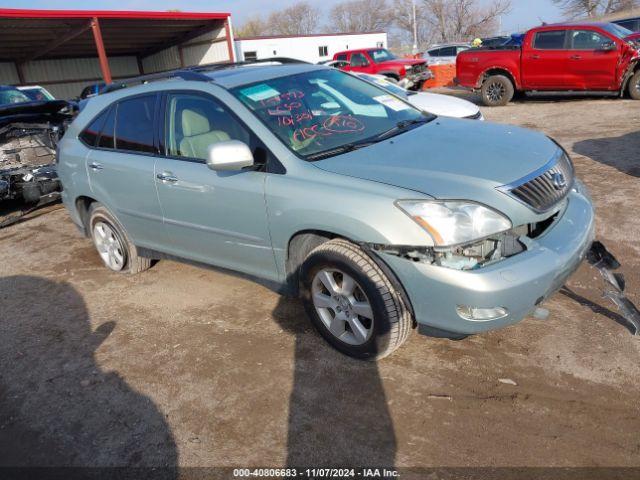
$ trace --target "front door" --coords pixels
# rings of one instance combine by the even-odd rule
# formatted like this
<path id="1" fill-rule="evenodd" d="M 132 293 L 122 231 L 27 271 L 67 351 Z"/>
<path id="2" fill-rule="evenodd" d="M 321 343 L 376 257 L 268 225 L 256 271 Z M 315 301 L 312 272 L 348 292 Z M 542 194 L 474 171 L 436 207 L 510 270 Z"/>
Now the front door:
<path id="1" fill-rule="evenodd" d="M 544 90 L 565 89 L 566 79 L 570 52 L 565 47 L 566 30 L 538 31 L 531 40 L 532 45 L 522 50 L 522 82 L 526 89 L 540 89 Z"/>
<path id="2" fill-rule="evenodd" d="M 211 96 L 195 92 L 176 92 L 166 94 L 165 104 L 164 155 L 157 159 L 155 167 L 155 179 L 166 230 L 172 244 L 172 252 L 179 256 L 236 270 L 262 277 L 276 279 L 277 272 L 269 234 L 264 191 L 265 173 L 257 170 L 215 171 L 208 168 L 206 161 L 209 145 L 228 140 L 240 140 L 251 146 L 254 142 L 252 135 L 227 109 Z"/>
<path id="3" fill-rule="evenodd" d="M 589 30 L 571 30 L 569 33 L 571 54 L 569 58 L 569 73 L 568 80 L 570 85 L 573 89 L 590 90 L 604 90 L 615 89 L 617 83 L 616 76 L 619 58 L 619 46 L 611 39 L 595 31 Z M 605 45 L 614 45 L 615 49 L 607 49 Z"/>

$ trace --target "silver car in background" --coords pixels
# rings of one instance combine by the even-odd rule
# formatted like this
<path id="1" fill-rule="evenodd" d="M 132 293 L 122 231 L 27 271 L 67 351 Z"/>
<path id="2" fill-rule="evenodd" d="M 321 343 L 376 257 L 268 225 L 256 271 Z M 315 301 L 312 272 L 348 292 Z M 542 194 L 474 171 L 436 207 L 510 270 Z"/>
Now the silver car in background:
<path id="1" fill-rule="evenodd" d="M 93 242 L 106 267 L 116 272 L 137 273 L 149 268 L 152 260 L 169 256 L 224 267 L 276 283 L 283 292 L 301 296 L 310 319 L 323 337 L 341 352 L 364 360 L 384 357 L 401 345 L 415 327 L 424 334 L 457 338 L 517 323 L 557 290 L 580 264 L 594 237 L 594 212 L 588 193 L 576 178 L 570 158 L 558 144 L 541 134 L 516 127 L 433 116 L 375 85 L 329 67 L 293 63 L 258 67 L 216 66 L 185 70 L 132 81 L 92 98 L 60 141 L 58 171 L 64 187 L 63 200 L 73 221 Z"/>

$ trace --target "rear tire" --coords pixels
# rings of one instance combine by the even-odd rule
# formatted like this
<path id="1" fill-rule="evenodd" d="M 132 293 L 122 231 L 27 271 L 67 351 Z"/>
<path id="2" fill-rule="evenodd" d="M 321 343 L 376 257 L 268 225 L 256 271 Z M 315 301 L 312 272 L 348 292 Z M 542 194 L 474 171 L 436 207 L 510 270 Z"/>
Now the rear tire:
<path id="1" fill-rule="evenodd" d="M 483 82 L 481 89 L 481 95 L 483 102 L 486 106 L 505 106 L 512 100 L 515 92 L 514 86 L 510 79 L 503 75 L 492 75 Z"/>
<path id="2" fill-rule="evenodd" d="M 640 100 L 640 69 L 635 72 L 632 76 L 629 81 L 628 87 L 628 91 L 631 98 L 635 100 Z"/>
<path id="3" fill-rule="evenodd" d="M 412 316 L 402 296 L 382 270 L 359 246 L 342 239 L 335 239 L 324 243 L 312 250 L 301 267 L 301 295 L 307 313 L 318 331 L 334 348 L 347 355 L 358 359 L 377 360 L 390 354 L 405 342 L 412 328 Z"/>
<path id="4" fill-rule="evenodd" d="M 94 202 L 89 209 L 89 222 L 88 229 L 94 244 L 105 266 L 114 272 L 121 273 L 137 274 L 150 268 L 151 264 L 151 259 L 138 256 L 136 247 L 131 241 L 121 223 L 100 203 Z"/>

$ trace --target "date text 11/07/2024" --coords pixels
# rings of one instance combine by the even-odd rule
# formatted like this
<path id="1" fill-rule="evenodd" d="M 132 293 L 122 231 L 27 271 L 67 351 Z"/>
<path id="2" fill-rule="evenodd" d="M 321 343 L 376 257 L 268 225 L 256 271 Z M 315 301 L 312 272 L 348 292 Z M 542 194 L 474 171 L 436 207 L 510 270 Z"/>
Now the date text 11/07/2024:
<path id="1" fill-rule="evenodd" d="M 370 468 L 306 468 L 302 469 L 292 468 L 273 468 L 233 469 L 233 478 L 305 478 L 309 479 L 324 478 L 342 479 L 357 478 L 398 478 L 399 474 L 397 470 L 389 468 L 379 468 L 374 467 Z"/>

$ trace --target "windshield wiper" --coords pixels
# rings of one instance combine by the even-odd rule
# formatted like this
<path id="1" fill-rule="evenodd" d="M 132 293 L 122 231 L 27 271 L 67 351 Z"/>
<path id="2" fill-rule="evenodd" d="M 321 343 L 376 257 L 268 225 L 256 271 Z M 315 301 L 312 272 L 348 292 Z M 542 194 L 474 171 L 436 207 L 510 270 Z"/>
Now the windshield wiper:
<path id="1" fill-rule="evenodd" d="M 412 126 L 419 124 L 427 123 L 433 120 L 434 117 L 425 117 L 409 120 L 405 120 L 398 122 L 395 126 L 388 130 L 378 135 L 375 140 L 379 141 L 391 137 L 408 130 Z"/>
<path id="2" fill-rule="evenodd" d="M 307 161 L 314 161 L 349 152 L 372 145 L 372 144 L 376 142 L 366 141 L 358 142 L 350 143 L 331 149 L 307 156 Z"/>

